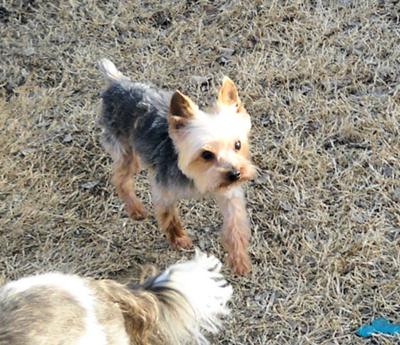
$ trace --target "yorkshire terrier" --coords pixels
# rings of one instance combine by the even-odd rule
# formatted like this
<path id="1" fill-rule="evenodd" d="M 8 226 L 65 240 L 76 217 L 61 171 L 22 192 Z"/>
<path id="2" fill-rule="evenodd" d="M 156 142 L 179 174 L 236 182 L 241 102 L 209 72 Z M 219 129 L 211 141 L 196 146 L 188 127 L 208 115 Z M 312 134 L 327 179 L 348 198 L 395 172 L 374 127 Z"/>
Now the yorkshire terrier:
<path id="1" fill-rule="evenodd" d="M 174 247 L 187 248 L 192 247 L 192 241 L 180 221 L 177 209 L 177 201 L 184 198 L 196 198 L 207 195 L 215 197 L 224 217 L 222 233 L 223 243 L 228 252 L 228 262 L 237 274 L 246 274 L 251 267 L 248 251 L 250 232 L 242 183 L 252 179 L 256 174 L 256 169 L 250 160 L 248 137 L 251 126 L 250 117 L 239 98 L 237 89 L 233 81 L 225 77 L 219 90 L 216 104 L 207 112 L 202 110 L 188 97 L 177 91 L 173 93 L 158 89 L 152 85 L 132 81 L 121 73 L 110 60 L 102 59 L 99 63 L 99 67 L 108 81 L 108 87 L 102 94 L 103 109 L 100 123 L 104 128 L 103 145 L 114 161 L 113 181 L 130 217 L 137 220 L 145 218 L 146 212 L 142 203 L 135 195 L 133 175 L 139 171 L 141 163 L 149 169 L 152 189 L 152 195 L 157 221 Z"/>
<path id="2" fill-rule="evenodd" d="M 216 333 L 221 325 L 221 316 L 230 313 L 226 305 L 232 294 L 232 288 L 224 279 L 220 273 L 221 265 L 217 258 L 197 252 L 195 258 L 190 261 L 173 265 L 159 275 L 152 277 L 140 285 L 128 284 L 124 285 L 111 280 L 97 280 L 58 273 L 51 273 L 23 278 L 0 287 L 0 345 L 52 345 L 56 344 L 75 345 L 182 345 L 194 340 L 198 344 L 208 344 L 203 331 Z"/>

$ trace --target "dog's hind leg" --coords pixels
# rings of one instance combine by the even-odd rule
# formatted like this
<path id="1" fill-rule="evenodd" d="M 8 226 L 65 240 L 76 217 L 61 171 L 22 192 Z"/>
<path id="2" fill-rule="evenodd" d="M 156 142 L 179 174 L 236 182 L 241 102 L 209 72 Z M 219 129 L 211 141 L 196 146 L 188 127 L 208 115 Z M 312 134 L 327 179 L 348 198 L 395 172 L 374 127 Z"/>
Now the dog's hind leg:
<path id="1" fill-rule="evenodd" d="M 136 197 L 135 192 L 133 175 L 139 172 L 140 168 L 140 162 L 139 158 L 129 145 L 122 146 L 120 143 L 112 143 L 111 140 L 106 140 L 102 143 L 106 149 L 111 155 L 114 161 L 113 168 L 113 174 L 112 181 L 116 188 L 118 194 L 125 204 L 126 211 L 130 217 L 136 220 L 142 220 L 148 215 L 141 201 Z"/>
<path id="2" fill-rule="evenodd" d="M 137 156 L 132 152 L 128 153 L 123 155 L 119 160 L 114 162 L 114 169 L 113 174 L 112 181 L 116 188 L 118 194 L 120 198 L 124 201 L 126 210 L 130 217 L 136 220 L 140 220 L 144 219 L 148 215 L 141 201 L 137 198 L 135 194 L 133 174 L 139 171 L 139 161 Z"/>

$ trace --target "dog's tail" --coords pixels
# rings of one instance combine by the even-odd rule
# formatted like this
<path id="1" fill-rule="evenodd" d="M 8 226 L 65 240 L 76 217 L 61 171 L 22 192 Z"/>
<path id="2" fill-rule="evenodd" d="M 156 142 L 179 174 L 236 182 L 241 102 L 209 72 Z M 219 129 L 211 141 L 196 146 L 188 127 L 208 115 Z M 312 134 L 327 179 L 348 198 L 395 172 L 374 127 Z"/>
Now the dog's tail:
<path id="1" fill-rule="evenodd" d="M 108 81 L 113 82 L 118 82 L 122 80 L 129 80 L 129 78 L 123 75 L 116 67 L 113 62 L 105 58 L 102 59 L 98 61 L 98 66 L 100 70 Z"/>
<path id="2" fill-rule="evenodd" d="M 197 250 L 195 257 L 190 261 L 173 265 L 168 269 L 148 282 L 146 289 L 156 294 L 160 303 L 161 310 L 160 326 L 172 344 L 181 344 L 191 338 L 195 339 L 198 344 L 209 344 L 201 331 L 205 330 L 216 334 L 221 324 L 219 317 L 229 313 L 226 305 L 232 294 L 232 288 L 225 280 L 220 272 L 222 266 L 219 260 L 213 256 L 209 256 Z"/>
<path id="3" fill-rule="evenodd" d="M 221 264 L 214 256 L 207 257 L 204 253 L 197 252 L 193 260 L 173 265 L 159 275 L 150 278 L 144 284 L 132 286 L 128 284 L 127 288 L 123 288 L 120 284 L 110 281 L 103 281 L 102 289 L 114 303 L 118 304 L 123 313 L 127 331 L 135 344 L 145 344 L 182 345 L 194 340 L 198 344 L 209 344 L 203 333 L 205 331 L 216 333 L 221 325 L 221 316 L 228 314 L 228 309 L 226 305 L 232 294 L 232 288 L 225 280 L 220 272 Z"/>

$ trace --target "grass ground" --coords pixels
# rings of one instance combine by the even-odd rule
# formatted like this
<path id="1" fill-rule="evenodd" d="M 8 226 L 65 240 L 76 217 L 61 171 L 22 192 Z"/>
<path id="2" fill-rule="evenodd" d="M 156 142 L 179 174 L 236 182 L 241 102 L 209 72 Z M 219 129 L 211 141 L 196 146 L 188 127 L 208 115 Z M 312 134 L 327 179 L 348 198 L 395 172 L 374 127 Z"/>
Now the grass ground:
<path id="1" fill-rule="evenodd" d="M 141 223 L 128 219 L 110 182 L 110 159 L 99 145 L 100 131 L 96 125 L 102 79 L 94 64 L 100 57 L 109 57 L 126 74 L 138 80 L 150 80 L 169 89 L 179 88 L 203 104 L 211 100 L 223 75 L 228 75 L 239 84 L 242 98 L 253 120 L 252 143 L 253 157 L 261 172 L 259 178 L 247 186 L 248 205 L 252 226 L 251 255 L 254 265 L 251 275 L 241 279 L 225 272 L 235 289 L 231 317 L 222 333 L 212 341 L 219 344 L 400 344 L 400 338 L 376 337 L 367 341 L 356 337 L 355 329 L 376 316 L 385 316 L 400 323 L 400 7 L 399 1 L 215 1 L 67 1 L 1 0 L 0 5 L 0 157 L 0 272 L 5 279 L 12 279 L 35 272 L 58 270 L 123 280 L 132 275 L 138 277 L 141 264 L 155 264 L 162 268 L 193 253 L 172 250 L 157 228 L 153 216 Z M 181 204 L 182 217 L 198 247 L 223 259 L 224 255 L 218 236 L 221 218 L 213 202 L 186 201 Z M 139 194 L 151 209 L 148 185 L 144 172 L 138 183 Z"/>

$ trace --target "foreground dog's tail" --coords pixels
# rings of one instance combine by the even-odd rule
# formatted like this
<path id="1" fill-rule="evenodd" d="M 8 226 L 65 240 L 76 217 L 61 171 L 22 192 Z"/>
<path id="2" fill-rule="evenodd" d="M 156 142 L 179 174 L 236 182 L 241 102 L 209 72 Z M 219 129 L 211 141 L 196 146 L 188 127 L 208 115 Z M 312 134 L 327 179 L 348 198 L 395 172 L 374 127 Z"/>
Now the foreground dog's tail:
<path id="1" fill-rule="evenodd" d="M 208 344 L 208 342 L 202 333 L 203 329 L 216 334 L 220 326 L 220 316 L 229 313 L 226 305 L 232 294 L 232 288 L 225 280 L 220 272 L 222 266 L 219 260 L 212 256 L 208 257 L 203 253 L 197 251 L 193 260 L 183 263 L 175 264 L 155 278 L 149 281 L 146 288 L 156 294 L 160 302 L 162 318 L 160 320 L 167 336 L 173 344 L 178 344 L 182 343 L 190 338 L 194 338 L 199 344 Z"/>
<path id="2" fill-rule="evenodd" d="M 123 80 L 129 80 L 129 78 L 123 75 L 110 60 L 104 58 L 100 60 L 99 59 L 98 66 L 100 70 L 108 81 L 113 82 L 117 82 Z"/>
<path id="3" fill-rule="evenodd" d="M 190 261 L 173 265 L 157 276 L 150 278 L 143 285 L 133 286 L 127 285 L 128 289 L 118 287 L 117 282 L 106 287 L 107 293 L 114 303 L 118 304 L 123 312 L 127 330 L 135 344 L 145 344 L 182 345 L 194 340 L 198 344 L 209 344 L 203 333 L 205 331 L 216 333 L 221 325 L 221 316 L 229 313 L 226 305 L 232 294 L 232 288 L 225 280 L 220 272 L 221 264 L 214 256 L 207 257 L 204 253 L 196 252 L 195 258 Z"/>

